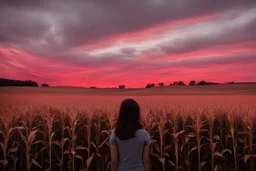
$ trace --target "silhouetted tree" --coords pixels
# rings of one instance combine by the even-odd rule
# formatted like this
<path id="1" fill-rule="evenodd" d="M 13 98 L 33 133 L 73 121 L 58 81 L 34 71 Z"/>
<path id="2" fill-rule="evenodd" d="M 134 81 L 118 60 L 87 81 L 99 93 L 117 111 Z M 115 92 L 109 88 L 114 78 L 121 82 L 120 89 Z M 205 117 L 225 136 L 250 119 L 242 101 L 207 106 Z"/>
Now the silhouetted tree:
<path id="1" fill-rule="evenodd" d="M 119 89 L 125 89 L 125 85 L 119 85 Z"/>
<path id="2" fill-rule="evenodd" d="M 96 87 L 94 86 L 89 87 L 92 89 L 96 89 Z"/>
<path id="3" fill-rule="evenodd" d="M 186 84 L 182 81 L 180 81 L 176 84 L 179 85 L 184 85 Z"/>
<path id="4" fill-rule="evenodd" d="M 49 87 L 49 85 L 45 83 L 41 84 L 41 87 Z"/>
<path id="5" fill-rule="evenodd" d="M 173 85 L 178 85 L 178 82 L 173 82 Z"/>
<path id="6" fill-rule="evenodd" d="M 235 82 L 229 82 L 226 84 L 235 84 Z"/>
<path id="7" fill-rule="evenodd" d="M 38 87 L 38 84 L 36 82 L 29 80 L 22 81 L 18 80 L 14 80 L 8 79 L 0 78 L 0 86 L 29 86 Z"/>
<path id="8" fill-rule="evenodd" d="M 155 87 L 155 84 L 153 83 L 151 83 L 151 87 Z"/>
<path id="9" fill-rule="evenodd" d="M 151 88 L 151 84 L 147 84 L 146 87 L 147 88 Z"/>
<path id="10" fill-rule="evenodd" d="M 162 82 L 157 84 L 159 85 L 157 86 L 164 86 L 164 83 Z"/>
<path id="11" fill-rule="evenodd" d="M 201 81 L 196 84 L 198 85 L 213 85 L 218 83 L 210 82 Z"/>
<path id="12" fill-rule="evenodd" d="M 170 83 L 170 86 L 174 84 Z"/>
<path id="13" fill-rule="evenodd" d="M 205 85 L 205 81 L 201 81 L 196 84 L 198 85 Z"/>
<path id="14" fill-rule="evenodd" d="M 189 85 L 195 85 L 197 83 L 193 80 L 191 81 L 190 81 Z"/>

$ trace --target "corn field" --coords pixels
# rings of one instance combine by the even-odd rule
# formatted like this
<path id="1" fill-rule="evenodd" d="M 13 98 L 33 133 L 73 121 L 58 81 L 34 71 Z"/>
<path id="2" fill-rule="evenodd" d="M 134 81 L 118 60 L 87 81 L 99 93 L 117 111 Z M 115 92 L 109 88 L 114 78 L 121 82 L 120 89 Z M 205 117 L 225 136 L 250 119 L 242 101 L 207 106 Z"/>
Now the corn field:
<path id="1" fill-rule="evenodd" d="M 69 171 L 110 171 L 110 163 L 109 137 L 115 125 L 118 112 L 118 105 L 99 105 L 87 106 L 85 101 L 83 107 L 65 107 L 29 105 L 25 106 L 2 102 L 0 113 L 0 171 L 7 171 L 26 170 L 30 171 L 37 170 L 48 171 L 52 170 Z M 141 121 L 145 129 L 151 134 L 151 145 L 150 150 L 151 170 L 156 171 L 175 171 L 182 170 L 193 171 L 216 170 L 252 171 L 256 170 L 256 113 L 255 106 L 239 106 L 235 105 L 231 106 L 221 105 L 192 105 L 188 106 L 184 105 L 142 105 L 142 116 Z"/>

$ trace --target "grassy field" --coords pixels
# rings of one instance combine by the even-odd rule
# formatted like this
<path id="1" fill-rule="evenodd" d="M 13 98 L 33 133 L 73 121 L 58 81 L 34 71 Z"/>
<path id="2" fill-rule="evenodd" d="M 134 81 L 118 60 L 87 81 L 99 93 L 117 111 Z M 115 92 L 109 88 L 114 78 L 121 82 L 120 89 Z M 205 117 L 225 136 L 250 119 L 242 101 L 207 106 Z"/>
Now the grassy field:
<path id="1" fill-rule="evenodd" d="M 0 170 L 8 171 L 15 170 L 51 170 L 76 171 L 80 170 L 91 171 L 109 171 L 110 159 L 108 142 L 111 131 L 115 126 L 119 105 L 124 98 L 131 97 L 138 101 L 141 107 L 142 115 L 141 121 L 145 129 L 150 133 L 152 142 L 150 151 L 152 171 L 171 171 L 186 170 L 190 171 L 219 170 L 241 170 L 252 171 L 256 170 L 256 96 L 255 91 L 256 85 L 225 85 L 203 86 L 172 86 L 147 89 L 129 89 L 125 90 L 109 89 L 62 88 L 58 87 L 42 88 L 26 88 L 14 87 L 0 88 L 0 164 Z"/>

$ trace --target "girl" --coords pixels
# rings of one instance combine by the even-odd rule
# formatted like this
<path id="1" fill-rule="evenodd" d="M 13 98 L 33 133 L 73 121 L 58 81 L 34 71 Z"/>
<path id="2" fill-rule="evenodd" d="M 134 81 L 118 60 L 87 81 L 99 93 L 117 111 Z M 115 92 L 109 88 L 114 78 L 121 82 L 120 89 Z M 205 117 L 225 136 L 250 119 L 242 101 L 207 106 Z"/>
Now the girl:
<path id="1" fill-rule="evenodd" d="M 140 108 L 138 104 L 135 100 L 131 99 L 125 99 L 121 104 L 118 118 L 117 123 L 116 129 L 112 131 L 110 138 L 111 154 L 111 171 L 149 171 L 149 152 L 150 138 L 149 133 L 145 130 L 143 130 L 140 121 Z"/>

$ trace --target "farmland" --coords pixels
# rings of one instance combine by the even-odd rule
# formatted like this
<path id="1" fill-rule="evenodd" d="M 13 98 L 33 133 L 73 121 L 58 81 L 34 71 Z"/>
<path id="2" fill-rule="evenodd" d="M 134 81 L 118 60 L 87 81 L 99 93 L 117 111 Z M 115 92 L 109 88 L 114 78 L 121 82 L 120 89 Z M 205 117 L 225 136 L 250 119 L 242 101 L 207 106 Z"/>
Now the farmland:
<path id="1" fill-rule="evenodd" d="M 120 102 L 125 98 L 132 97 L 140 104 L 142 115 L 141 121 L 145 129 L 150 133 L 152 142 L 150 156 L 153 171 L 186 170 L 190 171 L 219 170 L 256 170 L 256 85 L 251 85 L 220 85 L 196 87 L 183 86 L 179 87 L 165 87 L 149 89 L 130 89 L 126 90 L 110 89 L 100 89 L 66 88 L 55 87 L 45 88 L 0 88 L 0 140 L 1 144 L 0 155 L 0 170 L 67 170 L 71 171 L 82 170 L 98 171 L 109 170 L 110 160 L 108 139 L 112 129 L 114 128 Z"/>

